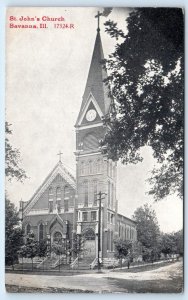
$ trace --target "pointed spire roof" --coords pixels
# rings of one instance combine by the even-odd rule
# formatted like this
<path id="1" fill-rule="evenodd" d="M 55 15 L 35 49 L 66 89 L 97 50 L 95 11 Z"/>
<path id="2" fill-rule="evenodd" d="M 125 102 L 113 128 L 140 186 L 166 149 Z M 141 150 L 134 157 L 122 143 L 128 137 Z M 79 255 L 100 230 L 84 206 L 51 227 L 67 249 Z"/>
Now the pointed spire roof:
<path id="1" fill-rule="evenodd" d="M 102 45 L 100 34 L 100 30 L 98 28 L 97 30 L 97 34 L 95 42 L 94 49 L 91 62 L 87 80 L 82 102 L 81 107 L 76 124 L 77 125 L 80 118 L 87 102 L 88 98 L 90 94 L 91 93 L 97 102 L 104 116 L 105 115 L 109 112 L 111 101 L 111 100 L 108 95 L 109 91 L 108 87 L 104 84 L 103 80 L 107 77 L 107 73 L 106 70 L 102 64 L 102 60 L 104 59 L 104 55 Z"/>

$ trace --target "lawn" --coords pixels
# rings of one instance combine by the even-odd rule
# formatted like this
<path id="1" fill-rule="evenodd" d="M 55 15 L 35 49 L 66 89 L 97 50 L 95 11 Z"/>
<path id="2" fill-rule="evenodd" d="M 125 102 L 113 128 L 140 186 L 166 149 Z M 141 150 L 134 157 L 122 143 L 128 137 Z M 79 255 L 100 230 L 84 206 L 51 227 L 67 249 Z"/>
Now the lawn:
<path id="1" fill-rule="evenodd" d="M 12 285 L 5 285 L 6 289 L 7 292 L 12 293 L 83 293 L 83 291 L 82 290 L 74 289 L 56 288 L 52 287 L 44 288 L 40 288 L 28 287 Z M 84 293 L 94 293 L 91 291 L 84 291 Z"/>

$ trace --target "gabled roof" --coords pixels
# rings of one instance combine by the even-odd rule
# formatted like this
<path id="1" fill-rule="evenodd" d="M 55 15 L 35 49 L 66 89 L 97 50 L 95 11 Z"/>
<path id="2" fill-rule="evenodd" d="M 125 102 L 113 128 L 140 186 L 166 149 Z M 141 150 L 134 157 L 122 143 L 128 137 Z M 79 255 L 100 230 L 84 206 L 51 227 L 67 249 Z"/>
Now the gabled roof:
<path id="1" fill-rule="evenodd" d="M 91 92 L 92 94 L 96 100 L 104 116 L 105 115 L 109 112 L 111 101 L 111 100 L 108 95 L 109 91 L 108 87 L 104 84 L 103 80 L 107 77 L 107 73 L 103 66 L 102 66 L 101 62 L 104 58 L 100 34 L 99 30 L 98 29 L 97 33 L 94 49 L 91 62 L 87 80 L 80 111 L 76 122 L 76 126 L 77 126 L 84 109 L 89 96 Z"/>
<path id="2" fill-rule="evenodd" d="M 40 197 L 49 186 L 59 173 L 70 185 L 71 185 L 73 189 L 76 189 L 76 181 L 75 179 L 70 173 L 63 165 L 61 161 L 54 167 L 54 168 L 50 173 L 39 187 L 31 198 L 27 203 L 24 209 L 23 213 L 26 214 L 32 209 L 33 205 L 37 202 Z"/>
<path id="3" fill-rule="evenodd" d="M 50 228 L 52 228 L 54 224 L 58 223 L 62 226 L 64 227 L 66 223 L 67 225 L 67 221 L 64 221 L 57 213 L 57 216 L 56 214 L 50 222 L 49 227 Z"/>

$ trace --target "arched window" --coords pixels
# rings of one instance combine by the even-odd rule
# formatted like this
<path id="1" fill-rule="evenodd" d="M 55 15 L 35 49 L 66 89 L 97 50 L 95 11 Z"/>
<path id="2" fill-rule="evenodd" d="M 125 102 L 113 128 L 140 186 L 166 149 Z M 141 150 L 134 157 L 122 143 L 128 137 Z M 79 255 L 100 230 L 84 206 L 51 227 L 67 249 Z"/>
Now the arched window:
<path id="1" fill-rule="evenodd" d="M 111 187 L 111 204 L 113 210 L 114 200 L 114 187 L 112 182 Z"/>
<path id="2" fill-rule="evenodd" d="M 93 183 L 93 201 L 94 199 L 93 204 L 95 206 L 97 206 L 97 198 L 98 188 L 98 184 L 97 180 L 94 180 Z"/>
<path id="3" fill-rule="evenodd" d="M 44 225 L 41 223 L 39 226 L 39 241 L 43 240 L 44 238 Z"/>
<path id="4" fill-rule="evenodd" d="M 96 174 L 97 172 L 97 161 L 93 161 L 93 174 Z"/>
<path id="5" fill-rule="evenodd" d="M 53 202 L 53 188 L 51 186 L 48 191 L 48 196 L 49 200 L 52 200 Z"/>
<path id="6" fill-rule="evenodd" d="M 84 233 L 85 234 L 83 234 L 85 239 L 88 240 L 95 240 L 95 233 L 93 229 L 92 228 L 88 228 Z"/>
<path id="7" fill-rule="evenodd" d="M 102 169 L 102 166 L 101 159 L 98 159 L 97 162 L 97 173 L 101 173 Z"/>
<path id="8" fill-rule="evenodd" d="M 58 187 L 56 189 L 56 201 L 62 200 L 61 199 L 61 189 L 62 188 Z"/>
<path id="9" fill-rule="evenodd" d="M 110 250 L 110 246 L 111 242 L 110 243 L 111 235 L 110 230 L 108 230 L 107 235 L 107 250 L 111 251 Z"/>
<path id="10" fill-rule="evenodd" d="M 112 162 L 110 160 L 109 165 L 109 176 L 112 177 Z"/>
<path id="11" fill-rule="evenodd" d="M 128 240 L 128 228 L 126 226 L 126 240 Z"/>
<path id="12" fill-rule="evenodd" d="M 88 168 L 89 174 L 92 174 L 93 172 L 93 162 L 90 160 L 88 164 Z"/>
<path id="13" fill-rule="evenodd" d="M 65 186 L 64 189 L 64 199 L 68 199 L 69 197 L 69 190 L 68 186 Z"/>
<path id="14" fill-rule="evenodd" d="M 112 230 L 111 233 L 111 251 L 115 250 L 113 249 L 114 247 L 114 235 Z"/>
<path id="15" fill-rule="evenodd" d="M 116 171 L 115 164 L 113 167 L 113 178 L 115 178 L 116 174 L 115 169 Z"/>
<path id="16" fill-rule="evenodd" d="M 26 226 L 26 235 L 28 235 L 31 231 L 31 226 L 32 225 L 28 224 Z"/>
<path id="17" fill-rule="evenodd" d="M 84 202 L 84 206 L 87 207 L 88 207 L 88 181 L 84 181 L 83 186 L 83 190 Z"/>
<path id="18" fill-rule="evenodd" d="M 58 187 L 56 189 L 56 200 L 57 210 L 59 214 L 61 211 L 61 189 L 62 188 Z"/>
<path id="19" fill-rule="evenodd" d="M 84 175 L 85 173 L 85 169 L 84 171 L 85 165 L 84 161 L 82 161 L 80 167 L 80 175 Z"/>
<path id="20" fill-rule="evenodd" d="M 110 191 L 111 193 L 110 183 L 108 180 L 108 207 L 110 207 L 111 195 L 111 194 Z"/>
<path id="21" fill-rule="evenodd" d="M 109 160 L 107 160 L 107 175 L 109 175 Z"/>
<path id="22" fill-rule="evenodd" d="M 49 205 L 49 211 L 50 213 L 53 212 L 53 197 L 54 197 L 53 193 L 53 189 L 51 186 L 48 191 L 48 195 Z"/>
<path id="23" fill-rule="evenodd" d="M 64 212 L 67 212 L 69 209 L 69 190 L 68 186 L 65 186 L 64 189 Z"/>

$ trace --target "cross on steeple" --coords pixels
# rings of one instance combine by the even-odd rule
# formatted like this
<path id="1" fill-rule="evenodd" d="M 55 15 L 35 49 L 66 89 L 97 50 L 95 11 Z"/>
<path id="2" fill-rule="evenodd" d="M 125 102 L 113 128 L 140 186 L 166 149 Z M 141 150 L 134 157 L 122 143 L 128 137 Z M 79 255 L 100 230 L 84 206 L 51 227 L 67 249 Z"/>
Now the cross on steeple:
<path id="1" fill-rule="evenodd" d="M 60 150 L 59 153 L 56 155 L 59 155 L 59 162 L 61 162 L 61 155 L 63 154 Z"/>
<path id="2" fill-rule="evenodd" d="M 98 19 L 98 25 L 97 30 L 99 33 L 100 29 L 100 16 L 104 15 L 98 11 L 97 15 L 94 17 Z"/>

